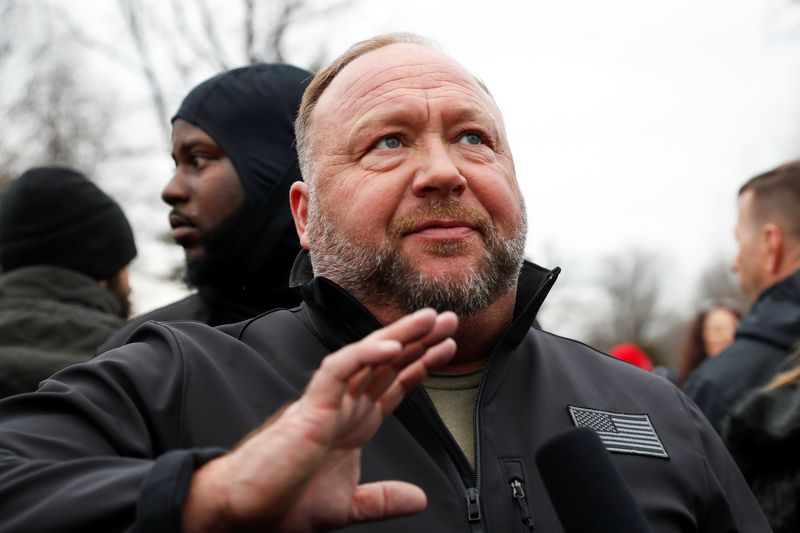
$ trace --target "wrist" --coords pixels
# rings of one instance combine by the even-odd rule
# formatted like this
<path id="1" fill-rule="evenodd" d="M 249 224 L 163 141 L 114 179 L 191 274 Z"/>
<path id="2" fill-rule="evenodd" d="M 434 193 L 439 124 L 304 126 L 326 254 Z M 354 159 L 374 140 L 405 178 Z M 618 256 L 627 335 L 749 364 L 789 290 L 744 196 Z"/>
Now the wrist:
<path id="1" fill-rule="evenodd" d="M 231 455 L 226 455 L 207 463 L 194 473 L 182 511 L 182 530 L 187 533 L 222 533 L 234 530 L 231 517 L 226 485 L 218 481 L 228 479 L 227 470 L 227 464 Z"/>

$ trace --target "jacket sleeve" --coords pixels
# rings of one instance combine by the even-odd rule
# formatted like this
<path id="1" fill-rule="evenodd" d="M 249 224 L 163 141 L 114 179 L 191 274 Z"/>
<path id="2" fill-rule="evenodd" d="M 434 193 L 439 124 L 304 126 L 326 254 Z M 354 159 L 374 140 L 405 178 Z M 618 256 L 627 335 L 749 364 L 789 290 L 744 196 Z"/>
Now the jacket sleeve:
<path id="1" fill-rule="evenodd" d="M 149 320 L 151 320 L 145 316 L 132 318 L 116 331 L 98 347 L 96 355 L 99 355 L 111 350 L 118 348 L 124 345 L 134 331 L 140 326 Z"/>
<path id="2" fill-rule="evenodd" d="M 710 533 L 715 532 L 768 533 L 772 531 L 760 506 L 752 493 L 739 469 L 725 447 L 720 437 L 696 405 L 680 394 L 681 399 L 684 403 L 691 422 L 696 428 L 705 469 L 706 489 L 706 497 L 699 507 L 698 530 Z"/>
<path id="3" fill-rule="evenodd" d="M 194 468 L 225 450 L 186 450 L 183 461 L 170 460 L 168 450 L 180 448 L 180 413 L 185 368 L 178 345 L 166 328 L 153 325 L 134 338 L 148 341 L 129 344 L 86 363 L 69 367 L 44 382 L 39 391 L 6 398 L 0 402 L 0 531 L 126 531 L 133 528 L 137 515 L 137 505 L 144 506 L 144 518 L 152 525 L 162 521 L 167 524 L 175 518 L 174 500 L 180 505 L 191 475 L 186 478 L 186 467 Z M 155 502 L 142 496 L 145 487 L 150 491 L 173 491 L 178 495 Z M 151 527 L 150 531 L 167 528 Z"/>

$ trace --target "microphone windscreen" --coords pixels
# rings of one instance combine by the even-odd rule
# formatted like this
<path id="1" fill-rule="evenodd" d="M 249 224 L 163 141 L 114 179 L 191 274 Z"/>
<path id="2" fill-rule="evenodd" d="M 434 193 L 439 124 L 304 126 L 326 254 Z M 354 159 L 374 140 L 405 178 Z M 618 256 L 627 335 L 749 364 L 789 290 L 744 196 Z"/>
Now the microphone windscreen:
<path id="1" fill-rule="evenodd" d="M 651 529 L 621 475 L 614 465 L 609 454 L 594 430 L 584 427 L 569 430 L 557 435 L 545 443 L 536 453 L 536 462 L 548 494 L 566 533 L 651 533 Z"/>

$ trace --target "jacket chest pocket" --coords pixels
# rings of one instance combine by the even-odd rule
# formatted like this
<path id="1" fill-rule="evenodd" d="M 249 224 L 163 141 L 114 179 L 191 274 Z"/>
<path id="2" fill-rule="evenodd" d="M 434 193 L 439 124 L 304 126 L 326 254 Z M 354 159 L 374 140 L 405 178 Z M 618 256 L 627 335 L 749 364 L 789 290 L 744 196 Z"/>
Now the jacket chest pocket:
<path id="1" fill-rule="evenodd" d="M 519 526 L 512 530 L 524 533 L 530 533 L 534 531 L 534 523 L 527 497 L 528 492 L 525 481 L 525 475 L 523 465 L 520 460 L 510 459 L 505 459 L 500 461 L 505 479 L 509 497 L 515 509 L 518 519 L 515 523 Z"/>

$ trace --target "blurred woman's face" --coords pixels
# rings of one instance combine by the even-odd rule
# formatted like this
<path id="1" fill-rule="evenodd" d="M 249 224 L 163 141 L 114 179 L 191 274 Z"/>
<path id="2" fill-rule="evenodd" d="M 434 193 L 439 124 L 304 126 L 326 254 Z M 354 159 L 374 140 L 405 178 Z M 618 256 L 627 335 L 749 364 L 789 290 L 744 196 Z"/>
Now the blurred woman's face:
<path id="1" fill-rule="evenodd" d="M 715 356 L 721 351 L 731 345 L 734 339 L 734 334 L 738 321 L 736 315 L 726 308 L 713 308 L 706 316 L 703 326 L 703 341 L 705 350 L 709 357 Z"/>

